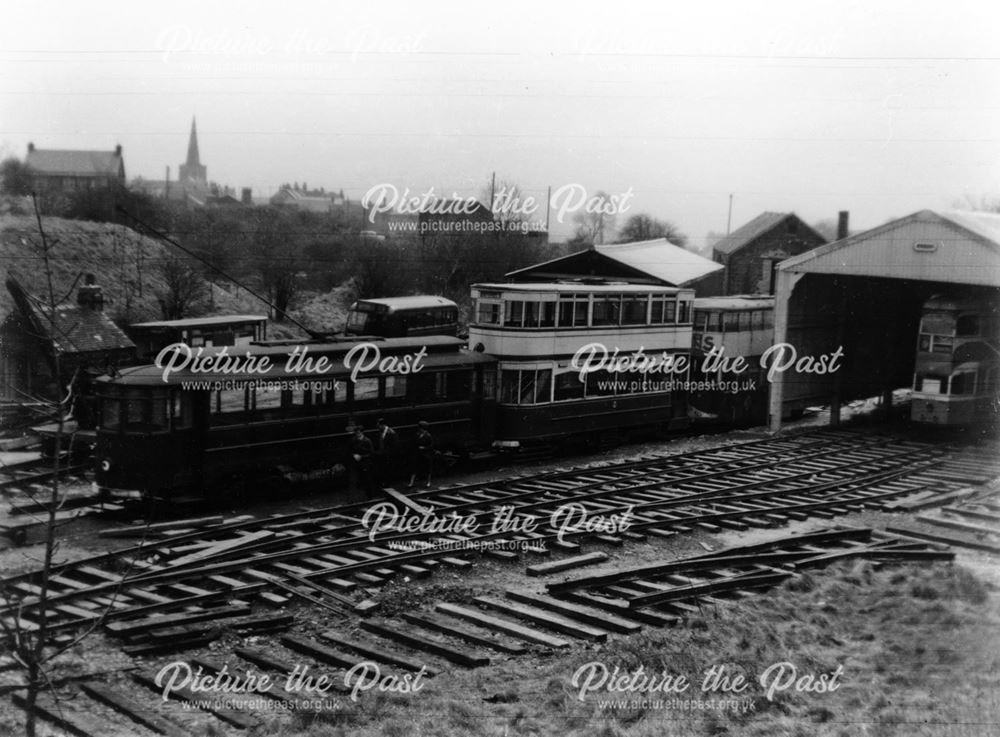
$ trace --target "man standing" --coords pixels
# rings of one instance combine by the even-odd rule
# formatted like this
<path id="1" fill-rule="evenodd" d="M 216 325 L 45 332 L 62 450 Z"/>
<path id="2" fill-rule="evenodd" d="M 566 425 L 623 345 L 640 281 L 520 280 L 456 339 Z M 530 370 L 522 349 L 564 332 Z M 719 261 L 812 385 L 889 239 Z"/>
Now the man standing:
<path id="1" fill-rule="evenodd" d="M 378 433 L 375 444 L 374 465 L 375 476 L 379 489 L 384 488 L 397 460 L 398 436 L 394 429 L 389 426 L 383 417 L 377 420 Z"/>
<path id="2" fill-rule="evenodd" d="M 416 453 L 414 466 L 409 485 L 412 489 L 418 475 L 426 474 L 425 488 L 430 486 L 434 459 L 434 440 L 429 430 L 429 423 L 421 420 L 418 424 L 418 432 L 416 438 Z"/>
<path id="3" fill-rule="evenodd" d="M 370 439 L 366 437 L 362 425 L 354 425 L 353 430 L 353 436 L 350 447 L 352 472 L 352 497 L 356 497 L 362 491 L 366 497 L 371 498 L 374 494 L 374 481 L 372 471 L 372 463 L 374 452 L 374 447 Z"/>

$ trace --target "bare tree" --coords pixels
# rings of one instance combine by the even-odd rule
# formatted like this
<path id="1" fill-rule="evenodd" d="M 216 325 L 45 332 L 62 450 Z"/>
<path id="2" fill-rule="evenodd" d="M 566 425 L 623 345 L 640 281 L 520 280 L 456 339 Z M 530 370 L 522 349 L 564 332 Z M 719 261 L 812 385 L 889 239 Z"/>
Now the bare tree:
<path id="1" fill-rule="evenodd" d="M 627 219 L 619 232 L 616 242 L 624 243 L 664 238 L 676 245 L 686 247 L 688 240 L 687 236 L 673 223 L 669 221 L 656 219 L 646 213 L 640 213 L 631 216 Z"/>
<path id="2" fill-rule="evenodd" d="M 615 230 L 616 216 L 611 214 L 606 214 L 608 210 L 613 209 L 611 195 L 603 191 L 598 191 L 589 202 L 588 211 L 582 211 L 575 214 L 573 219 L 576 224 L 575 240 L 592 244 L 601 245 L 610 240 Z"/>
<path id="3" fill-rule="evenodd" d="M 190 313 L 204 295 L 205 284 L 201 274 L 190 261 L 172 255 L 162 262 L 161 273 L 164 283 L 164 288 L 157 296 L 163 320 L 181 319 Z"/>

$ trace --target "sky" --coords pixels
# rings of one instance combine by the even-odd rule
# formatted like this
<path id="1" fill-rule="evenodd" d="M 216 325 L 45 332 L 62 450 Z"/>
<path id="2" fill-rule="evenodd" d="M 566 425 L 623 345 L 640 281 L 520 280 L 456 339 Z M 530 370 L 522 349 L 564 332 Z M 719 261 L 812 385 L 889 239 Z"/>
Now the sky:
<path id="1" fill-rule="evenodd" d="M 675 222 L 700 247 L 709 231 L 726 232 L 731 194 L 733 229 L 765 210 L 795 212 L 811 224 L 850 210 L 852 229 L 864 229 L 924 208 L 947 209 L 965 198 L 1000 197 L 1000 49 L 996 42 L 1000 4 L 988 2 L 834 2 L 538 3 L 422 3 L 97 2 L 9 3 L 0 32 L 0 156 L 24 156 L 29 141 L 41 148 L 106 149 L 122 144 L 128 177 L 162 178 L 185 160 L 191 120 L 196 116 L 202 163 L 213 181 L 268 197 L 284 182 L 302 182 L 360 199 L 373 187 L 387 184 L 411 195 L 480 196 L 494 173 L 542 203 L 549 189 L 562 193 L 566 213 L 549 215 L 553 241 L 572 234 L 574 206 L 602 190 L 620 198 L 619 221 L 639 212 Z M 544 206 L 531 216 L 544 221 Z"/>

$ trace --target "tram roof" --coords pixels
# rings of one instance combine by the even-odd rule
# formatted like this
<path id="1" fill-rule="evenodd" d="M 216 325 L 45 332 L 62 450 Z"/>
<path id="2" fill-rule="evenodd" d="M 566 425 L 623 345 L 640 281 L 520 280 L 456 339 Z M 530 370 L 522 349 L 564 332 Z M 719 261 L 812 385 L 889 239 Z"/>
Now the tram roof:
<path id="1" fill-rule="evenodd" d="M 507 292 L 534 292 L 579 293 L 588 292 L 598 294 L 616 293 L 645 294 L 653 293 L 662 294 L 676 294 L 682 291 L 689 291 L 680 288 L 646 284 L 610 283 L 591 284 L 582 282 L 524 282 L 520 283 L 480 283 L 471 285 L 473 289 L 492 290 Z"/>

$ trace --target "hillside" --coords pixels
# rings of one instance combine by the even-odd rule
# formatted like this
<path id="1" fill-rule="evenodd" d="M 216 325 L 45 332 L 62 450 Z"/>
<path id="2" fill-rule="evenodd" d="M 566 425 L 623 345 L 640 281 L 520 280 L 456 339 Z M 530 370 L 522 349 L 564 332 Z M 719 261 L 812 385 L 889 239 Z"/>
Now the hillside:
<path id="1" fill-rule="evenodd" d="M 178 255 L 173 248 L 122 225 L 46 217 L 42 221 L 49 241 L 55 292 L 60 297 L 74 294 L 74 284 L 82 283 L 84 274 L 92 273 L 104 291 L 106 312 L 120 325 L 162 318 L 159 299 L 168 289 L 163 270 L 164 262 Z M 39 247 L 40 239 L 34 216 L 3 214 L 0 218 L 0 277 L 15 276 L 30 293 L 43 296 L 48 289 Z M 267 314 L 268 308 L 245 290 L 231 285 L 221 286 L 203 280 L 200 297 L 187 316 L 234 314 Z M 301 307 L 292 311 L 295 317 L 311 327 L 326 330 L 342 328 L 349 289 L 339 288 L 326 295 L 300 295 Z M 302 334 L 294 325 L 277 323 L 269 327 L 269 336 L 277 338 L 297 337 Z M 7 290 L 0 285 L 0 319 L 14 307 Z"/>

